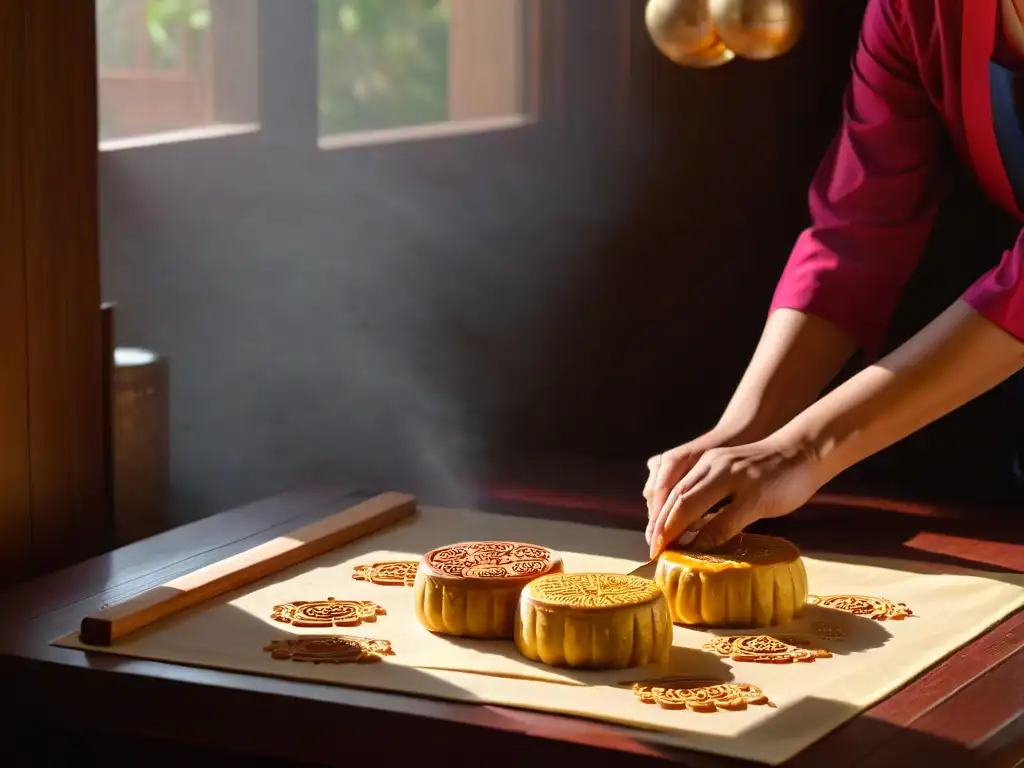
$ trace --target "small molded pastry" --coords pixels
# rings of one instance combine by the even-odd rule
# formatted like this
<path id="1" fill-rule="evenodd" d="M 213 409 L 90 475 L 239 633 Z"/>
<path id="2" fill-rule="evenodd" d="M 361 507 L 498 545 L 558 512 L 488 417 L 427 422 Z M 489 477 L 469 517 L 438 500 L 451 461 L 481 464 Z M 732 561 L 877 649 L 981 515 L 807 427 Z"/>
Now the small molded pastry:
<path id="1" fill-rule="evenodd" d="M 433 632 L 475 638 L 511 638 L 518 599 L 522 588 L 538 577 L 563 571 L 561 556 L 549 549 L 530 544 L 490 541 L 460 543 L 433 550 L 424 555 L 418 566 L 414 584 L 415 613 L 422 626 Z"/>
<path id="2" fill-rule="evenodd" d="M 274 606 L 271 616 L 272 620 L 298 627 L 315 628 L 357 626 L 365 622 L 376 622 L 378 616 L 386 615 L 385 609 L 375 603 L 368 601 L 338 600 L 329 596 L 326 601 L 296 601 Z"/>
<path id="3" fill-rule="evenodd" d="M 885 598 L 855 595 L 842 595 L 820 596 L 810 595 L 807 603 L 845 612 L 879 621 L 894 620 L 903 620 L 914 615 L 912 610 L 904 603 L 898 603 Z"/>
<path id="4" fill-rule="evenodd" d="M 263 650 L 270 653 L 273 659 L 317 664 L 324 663 L 336 664 L 381 662 L 385 656 L 395 656 L 390 641 L 384 640 L 342 635 L 324 635 L 322 636 L 309 636 L 271 641 Z"/>
<path id="5" fill-rule="evenodd" d="M 361 581 L 383 586 L 398 586 L 413 587 L 418 561 L 391 561 L 366 565 L 358 565 L 354 567 L 352 576 L 354 580 Z"/>
<path id="6" fill-rule="evenodd" d="M 719 636 L 704 645 L 704 649 L 721 657 L 738 662 L 768 663 L 772 664 L 813 662 L 819 659 L 832 657 L 831 653 L 825 649 L 815 648 L 805 639 L 798 637 L 776 637 L 768 635 L 739 635 L 735 636 Z"/>
<path id="7" fill-rule="evenodd" d="M 533 581 L 522 591 L 516 616 L 514 640 L 517 648 L 524 657 L 550 665 L 584 669 L 617 669 L 667 662 L 672 644 L 673 630 L 668 604 L 662 590 L 651 580 L 629 575 L 589 573 L 547 575 Z"/>
<path id="8" fill-rule="evenodd" d="M 687 625 L 752 628 L 783 624 L 791 620 L 801 612 L 808 598 L 806 571 L 797 547 L 783 538 L 744 533 L 712 552 L 666 551 L 660 556 L 654 578 L 666 595 L 674 622 Z"/>
<path id="9" fill-rule="evenodd" d="M 666 710 L 689 710 L 695 712 L 708 713 L 723 710 L 741 711 L 752 705 L 775 706 L 758 686 L 745 683 L 696 679 L 681 677 L 673 677 L 635 683 L 632 691 L 642 703 L 655 704 Z"/>

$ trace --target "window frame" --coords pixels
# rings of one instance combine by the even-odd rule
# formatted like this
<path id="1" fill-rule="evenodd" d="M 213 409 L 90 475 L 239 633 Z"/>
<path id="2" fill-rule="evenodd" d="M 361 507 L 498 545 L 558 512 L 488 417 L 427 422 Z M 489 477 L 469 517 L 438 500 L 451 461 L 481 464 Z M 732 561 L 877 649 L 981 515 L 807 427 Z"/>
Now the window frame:
<path id="1" fill-rule="evenodd" d="M 103 152 L 187 152 L 189 144 L 256 143 L 268 151 L 317 152 L 328 156 L 381 152 L 420 152 L 422 144 L 445 153 L 452 146 L 480 142 L 507 149 L 509 142 L 548 145 L 565 141 L 571 125 L 594 121 L 610 125 L 618 120 L 628 99 L 629 56 L 635 25 L 637 0 L 522 0 L 525 35 L 531 42 L 524 57 L 523 112 L 490 118 L 320 136 L 318 109 L 318 6 L 316 0 L 291 0 L 288 4 L 267 0 L 217 0 L 212 4 L 214 45 L 214 106 L 218 123 L 179 131 L 109 140 L 100 145 Z M 239 87 L 238 71 L 256 71 L 251 90 Z M 578 88 L 587 80 L 600 83 L 601 96 L 595 100 L 590 87 Z M 593 46 L 585 38 L 597 29 L 600 36 Z"/>

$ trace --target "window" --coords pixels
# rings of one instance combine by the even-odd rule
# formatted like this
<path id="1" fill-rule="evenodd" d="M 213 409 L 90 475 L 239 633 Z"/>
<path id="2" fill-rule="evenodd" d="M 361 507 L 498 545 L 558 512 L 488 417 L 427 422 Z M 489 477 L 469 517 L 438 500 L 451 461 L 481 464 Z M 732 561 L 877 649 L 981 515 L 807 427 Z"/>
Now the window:
<path id="1" fill-rule="evenodd" d="M 167 140 L 202 129 L 219 135 L 227 125 L 252 122 L 256 119 L 255 14 L 255 0 L 96 0 L 99 83 L 99 116 L 101 145 L 129 138 L 171 133 Z"/>
<path id="2" fill-rule="evenodd" d="M 464 254 L 485 252 L 530 217 L 505 214 L 504 187 L 521 178 L 512 199 L 549 212 L 560 193 L 547 185 L 549 167 L 575 141 L 588 150 L 616 127 L 629 68 L 630 3 L 605 0 L 96 0 L 105 139 L 99 160 L 103 299 L 117 304 L 117 345 L 149 350 L 169 361 L 170 516 L 176 523 L 276 492 L 349 459 L 336 445 L 365 387 L 378 387 L 356 371 L 374 348 L 388 349 L 405 321 L 391 322 L 390 298 L 418 268 L 452 276 Z M 194 100 L 169 93 L 169 82 L 200 95 Z M 286 386 L 277 376 L 288 369 L 303 374 Z M 390 412 L 366 412 L 366 420 L 390 419 Z M 318 403 L 313 410 L 295 406 L 296 397 Z M 328 373 L 307 355 L 331 347 L 319 356 Z M 114 92 L 133 82 L 129 96 Z M 274 445 L 283 456 L 266 460 Z"/>
<path id="3" fill-rule="evenodd" d="M 521 118 L 524 110 L 524 69 L 530 42 L 525 34 L 528 3 L 516 0 L 319 0 L 318 40 L 319 46 L 319 75 L 318 108 L 321 145 L 328 147 L 364 139 L 381 140 L 384 136 L 348 136 L 344 134 L 386 131 L 402 138 L 413 134 L 396 129 L 473 121 L 461 130 L 480 130 L 481 122 L 497 118 Z"/>

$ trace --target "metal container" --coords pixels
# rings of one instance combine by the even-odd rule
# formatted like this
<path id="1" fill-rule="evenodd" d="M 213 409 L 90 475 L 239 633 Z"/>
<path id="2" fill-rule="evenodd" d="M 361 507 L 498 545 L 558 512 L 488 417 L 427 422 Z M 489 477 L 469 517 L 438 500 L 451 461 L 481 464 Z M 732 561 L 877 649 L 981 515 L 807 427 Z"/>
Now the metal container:
<path id="1" fill-rule="evenodd" d="M 148 350 L 136 348 L 116 348 L 114 352 L 113 389 L 113 499 L 116 543 L 121 546 L 152 535 L 168 528 L 170 446 L 169 441 L 169 366 L 165 359 Z"/>

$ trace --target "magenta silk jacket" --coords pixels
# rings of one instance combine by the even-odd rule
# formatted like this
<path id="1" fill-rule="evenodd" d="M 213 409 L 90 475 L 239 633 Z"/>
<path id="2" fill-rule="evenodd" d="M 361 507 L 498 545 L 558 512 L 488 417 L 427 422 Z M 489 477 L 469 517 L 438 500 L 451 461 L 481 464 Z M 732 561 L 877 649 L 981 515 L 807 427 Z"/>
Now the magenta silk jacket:
<path id="1" fill-rule="evenodd" d="M 1001 68 L 993 61 L 999 40 L 999 0 L 870 0 L 852 67 L 852 82 L 845 95 L 842 125 L 813 180 L 809 196 L 812 225 L 800 235 L 774 294 L 772 309 L 792 307 L 829 320 L 850 334 L 871 354 L 878 350 L 900 295 L 923 251 L 945 190 L 949 165 L 958 160 L 971 168 L 983 190 L 996 203 L 1024 222 L 1020 201 L 1024 185 L 1013 185 L 1010 151 L 1024 151 L 1024 134 L 1015 114 L 1009 130 L 996 119 Z M 1024 237 L 1019 237 L 997 264 L 968 288 L 962 298 L 979 313 L 1018 338 L 1024 339 L 1024 290 L 1021 273 Z"/>

